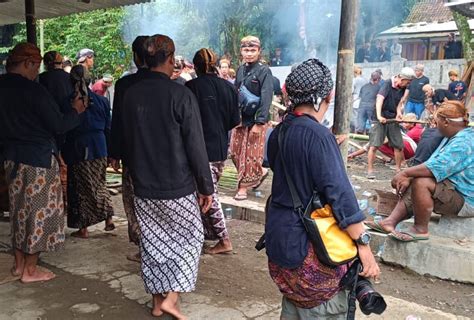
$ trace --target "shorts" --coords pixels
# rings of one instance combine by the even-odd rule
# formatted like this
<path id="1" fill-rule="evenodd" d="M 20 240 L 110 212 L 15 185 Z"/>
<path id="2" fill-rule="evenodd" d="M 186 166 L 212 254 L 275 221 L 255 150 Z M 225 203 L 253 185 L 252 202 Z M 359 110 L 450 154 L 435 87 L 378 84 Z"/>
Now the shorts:
<path id="1" fill-rule="evenodd" d="M 395 149 L 403 150 L 404 146 L 400 127 L 398 123 L 390 123 L 382 124 L 377 121 L 372 123 L 369 135 L 369 145 L 372 147 L 381 147 L 384 143 L 385 137 L 389 138 L 388 139 L 389 145 L 390 146 Z"/>
<path id="2" fill-rule="evenodd" d="M 454 185 L 450 181 L 446 179 L 436 184 L 435 190 L 432 197 L 434 204 L 433 212 L 443 215 L 457 216 L 463 207 L 465 202 L 464 197 L 460 193 L 456 191 Z M 411 197 L 411 188 L 410 186 L 403 197 L 403 200 L 407 209 L 407 211 L 410 217 L 413 215 L 413 203 Z"/>
<path id="3" fill-rule="evenodd" d="M 282 307 L 280 320 L 311 320 L 315 319 L 322 320 L 346 320 L 348 309 L 348 291 L 342 290 L 330 300 L 316 307 L 309 309 L 300 308 L 295 306 L 290 300 L 285 297 L 282 300 Z"/>

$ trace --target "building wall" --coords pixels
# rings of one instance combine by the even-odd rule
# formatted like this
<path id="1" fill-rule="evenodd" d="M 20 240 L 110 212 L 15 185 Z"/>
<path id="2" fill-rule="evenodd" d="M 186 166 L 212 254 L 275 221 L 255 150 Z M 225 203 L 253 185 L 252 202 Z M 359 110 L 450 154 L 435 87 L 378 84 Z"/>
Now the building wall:
<path id="1" fill-rule="evenodd" d="M 463 59 L 454 59 L 450 60 L 430 60 L 408 61 L 403 60 L 387 62 L 369 63 L 355 64 L 362 69 L 363 75 L 366 79 L 370 78 L 370 74 L 377 69 L 381 69 L 383 73 L 383 78 L 385 79 L 395 75 L 404 67 L 410 67 L 414 68 L 416 64 L 420 63 L 425 66 L 425 74 L 430 80 L 430 82 L 436 89 L 441 88 L 448 88 L 449 81 L 448 72 L 453 69 L 458 71 L 461 76 L 466 66 L 466 61 Z"/>

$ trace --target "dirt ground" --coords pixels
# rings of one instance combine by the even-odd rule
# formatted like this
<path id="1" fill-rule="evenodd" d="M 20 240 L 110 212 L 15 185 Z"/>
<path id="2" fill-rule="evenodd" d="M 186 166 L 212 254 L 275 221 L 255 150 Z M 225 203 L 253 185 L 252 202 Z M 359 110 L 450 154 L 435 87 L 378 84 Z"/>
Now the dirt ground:
<path id="1" fill-rule="evenodd" d="M 471 317 L 474 312 L 474 285 L 463 284 L 420 275 L 405 269 L 395 266 L 391 266 L 380 263 L 382 272 L 380 282 L 374 285 L 375 289 L 381 293 L 396 297 L 422 305 L 439 309 L 451 313 Z M 262 227 L 257 224 L 233 220 L 230 223 L 230 230 L 234 243 L 238 243 L 237 249 L 243 257 L 248 256 L 248 260 L 243 258 L 245 263 L 255 264 L 255 276 L 240 275 L 237 283 L 232 283 L 229 287 L 238 289 L 238 283 L 246 283 L 246 288 L 261 295 L 262 299 L 269 293 L 276 291 L 273 285 L 268 279 L 267 270 L 263 271 L 260 259 L 265 259 L 265 254 L 261 252 L 253 252 L 252 248 L 261 233 Z M 396 171 L 378 160 L 375 165 L 377 178 L 373 180 L 366 179 L 366 155 L 348 162 L 348 175 L 353 185 L 358 199 L 369 199 L 369 206 L 376 207 L 375 198 L 362 195 L 365 191 L 375 195 L 375 189 L 391 191 L 390 181 Z M 267 196 L 271 193 L 271 175 L 259 189 L 262 198 L 255 197 L 255 192 L 249 192 L 249 199 L 256 201 L 265 201 Z M 236 272 L 230 264 L 224 264 L 223 271 L 231 273 Z M 221 193 L 230 196 L 236 194 L 234 190 L 222 188 Z M 245 228 L 235 228 L 245 223 Z M 241 294 L 246 294 L 244 289 Z M 229 162 L 227 166 L 233 166 Z"/>

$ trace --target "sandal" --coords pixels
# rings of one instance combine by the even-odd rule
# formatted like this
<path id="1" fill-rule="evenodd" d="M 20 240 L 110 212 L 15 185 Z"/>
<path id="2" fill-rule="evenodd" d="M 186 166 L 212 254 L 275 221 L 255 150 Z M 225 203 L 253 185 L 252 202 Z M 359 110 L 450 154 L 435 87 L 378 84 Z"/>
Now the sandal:
<path id="1" fill-rule="evenodd" d="M 375 173 L 371 172 L 367 173 L 367 174 L 366 178 L 372 180 L 376 179 L 376 177 Z"/>
<path id="2" fill-rule="evenodd" d="M 380 220 L 374 220 L 372 221 L 368 221 L 364 222 L 365 225 L 372 230 L 385 234 L 389 234 L 390 232 L 384 229 L 380 224 Z"/>
<path id="3" fill-rule="evenodd" d="M 237 193 L 234 197 L 234 199 L 238 201 L 245 200 L 247 199 L 247 194 L 243 194 Z"/>
<path id="4" fill-rule="evenodd" d="M 409 230 L 404 230 L 402 231 L 394 231 L 389 234 L 389 236 L 399 241 L 404 242 L 412 242 L 420 240 L 429 240 L 429 235 L 421 235 L 416 233 Z"/>

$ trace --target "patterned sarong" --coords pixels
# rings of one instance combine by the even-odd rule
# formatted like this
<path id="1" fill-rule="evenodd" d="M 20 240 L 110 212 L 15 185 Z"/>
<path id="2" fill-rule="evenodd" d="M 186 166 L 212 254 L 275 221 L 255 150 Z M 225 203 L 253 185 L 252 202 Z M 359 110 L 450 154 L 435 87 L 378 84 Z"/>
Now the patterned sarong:
<path id="1" fill-rule="evenodd" d="M 98 223 L 105 220 L 109 217 L 113 216 L 113 209 L 110 195 L 106 186 L 106 175 L 107 159 L 104 158 L 87 161 L 83 161 L 77 164 L 69 165 L 67 172 L 68 193 L 67 222 L 68 227 L 73 228 L 84 228 Z"/>
<path id="2" fill-rule="evenodd" d="M 342 289 L 338 286 L 340 281 L 347 271 L 348 267 L 346 265 L 335 268 L 328 267 L 320 263 L 317 259 L 311 243 L 309 243 L 308 253 L 301 267 L 293 269 L 282 268 L 270 261 L 268 262 L 270 275 L 282 294 L 298 307 L 307 309 L 315 307 L 333 298 Z"/>
<path id="3" fill-rule="evenodd" d="M 262 167 L 264 151 L 266 127 L 262 130 L 262 133 L 250 133 L 250 127 L 239 126 L 232 130 L 232 134 L 230 146 L 230 152 L 232 160 L 238 172 L 238 187 L 252 187 L 258 184 L 262 177 L 263 173 Z"/>
<path id="4" fill-rule="evenodd" d="M 147 293 L 155 294 L 169 292 L 190 292 L 194 290 L 197 278 L 199 260 L 204 239 L 199 207 L 196 195 L 191 194 L 181 198 L 169 200 L 158 200 L 135 197 L 134 201 L 135 211 L 140 228 L 140 245 L 142 276 Z"/>
<path id="5" fill-rule="evenodd" d="M 228 239 L 229 235 L 226 227 L 225 220 L 221 204 L 218 198 L 218 181 L 222 175 L 225 164 L 225 161 L 219 162 L 211 162 L 210 165 L 211 171 L 214 187 L 214 192 L 212 196 L 212 202 L 211 207 L 207 213 L 202 213 L 201 215 L 204 228 L 204 235 L 206 240 L 215 240 Z"/>
<path id="6" fill-rule="evenodd" d="M 11 161 L 5 161 L 5 172 L 9 190 L 10 212 L 10 222 L 12 238 L 12 247 L 28 254 L 32 254 L 49 251 L 56 251 L 63 248 L 65 239 L 64 230 L 64 210 L 58 162 L 52 157 L 51 169 L 34 167 L 23 164 L 16 164 Z"/>
<path id="7" fill-rule="evenodd" d="M 8 189 L 7 181 L 6 180 L 4 166 L 3 168 L 3 163 L 0 163 L 0 212 L 4 212 L 9 211 Z"/>
<path id="8" fill-rule="evenodd" d="M 128 222 L 128 231 L 129 241 L 139 246 L 139 237 L 140 231 L 139 226 L 134 210 L 134 195 L 133 186 L 130 174 L 128 168 L 124 166 L 122 176 L 122 197 L 124 209 Z"/>

